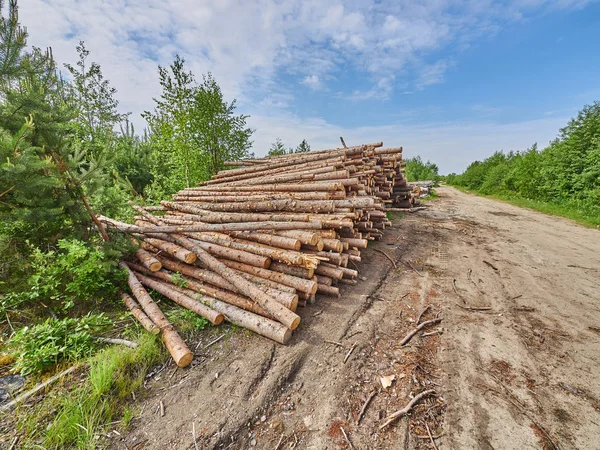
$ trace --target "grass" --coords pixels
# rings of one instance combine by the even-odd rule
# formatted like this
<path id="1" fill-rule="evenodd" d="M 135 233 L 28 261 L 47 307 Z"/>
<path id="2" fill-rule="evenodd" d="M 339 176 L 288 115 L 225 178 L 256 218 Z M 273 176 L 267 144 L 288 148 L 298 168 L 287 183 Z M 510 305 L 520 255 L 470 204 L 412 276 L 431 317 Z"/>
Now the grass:
<path id="1" fill-rule="evenodd" d="M 89 372 L 82 382 L 71 385 L 69 389 L 58 392 L 54 390 L 35 408 L 20 416 L 17 426 L 23 448 L 63 449 L 67 448 L 94 449 L 101 446 L 101 433 L 106 431 L 106 426 L 118 418 L 122 429 L 127 428 L 133 418 L 134 412 L 130 407 L 124 406 L 124 400 L 140 387 L 148 370 L 165 356 L 163 346 L 155 335 L 143 334 L 138 337 L 139 346 L 135 349 L 118 346 L 112 346 L 101 351 L 89 360 Z"/>
<path id="2" fill-rule="evenodd" d="M 570 219 L 584 226 L 592 228 L 600 229 L 600 207 L 595 210 L 585 209 L 578 205 L 566 203 L 561 204 L 545 202 L 534 200 L 503 194 L 486 195 L 458 186 L 451 186 L 461 191 L 477 195 L 481 197 L 489 198 L 506 202 L 517 206 L 534 210 L 545 214 L 563 217 Z"/>
<path id="3" fill-rule="evenodd" d="M 434 190 L 436 189 L 432 189 L 429 194 L 428 196 L 422 197 L 420 198 L 420 202 L 423 203 L 425 203 L 433 200 L 439 198 L 439 194 Z"/>

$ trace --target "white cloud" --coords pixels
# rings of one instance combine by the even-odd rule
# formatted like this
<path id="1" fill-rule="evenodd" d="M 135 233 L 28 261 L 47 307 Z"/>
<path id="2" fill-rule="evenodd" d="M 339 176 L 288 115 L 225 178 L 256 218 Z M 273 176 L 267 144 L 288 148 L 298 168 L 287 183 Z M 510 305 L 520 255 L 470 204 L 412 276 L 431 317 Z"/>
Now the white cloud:
<path id="1" fill-rule="evenodd" d="M 298 84 L 329 91 L 334 100 L 385 100 L 397 91 L 412 92 L 442 82 L 456 51 L 467 47 L 481 37 L 492 35 L 508 22 L 523 20 L 534 14 L 559 8 L 580 8 L 589 0 L 474 0 L 466 2 L 458 0 L 391 1 L 369 0 L 285 0 L 112 0 L 20 0 L 21 22 L 28 27 L 30 44 L 42 47 L 51 46 L 59 63 L 76 61 L 75 46 L 79 40 L 84 40 L 93 60 L 101 64 L 105 75 L 117 89 L 122 111 L 133 111 L 132 118 L 139 128 L 144 125 L 138 113 L 153 107 L 152 97 L 160 95 L 156 64 L 168 65 L 177 53 L 182 55 L 196 75 L 212 70 L 227 99 L 238 98 L 241 112 L 252 115 L 251 124 L 256 130 L 257 154 L 279 135 L 290 145 L 297 145 L 304 137 L 315 147 L 335 145 L 340 134 L 352 143 L 382 139 L 391 145 L 401 144 L 428 157 L 436 157 L 443 170 L 459 170 L 462 164 L 457 157 L 472 159 L 469 148 L 479 148 L 481 152 L 503 148 L 524 148 L 535 141 L 546 142 L 565 121 L 555 119 L 514 125 L 518 128 L 508 133 L 505 125 L 472 126 L 467 124 L 406 126 L 391 124 L 378 127 L 344 128 L 319 119 L 291 116 Z M 371 88 L 363 90 L 348 82 L 338 83 L 342 76 L 349 74 Z"/>
<path id="2" fill-rule="evenodd" d="M 314 90 L 318 90 L 323 89 L 323 84 L 318 75 L 307 75 L 301 82 L 301 84 L 307 85 L 310 89 Z"/>
<path id="3" fill-rule="evenodd" d="M 464 2 L 457 0 L 393 1 L 363 0 L 323 2 L 319 0 L 259 0 L 251 2 L 240 0 L 114 0 L 29 0 L 20 2 L 21 19 L 30 32 L 30 43 L 42 47 L 51 46 L 59 62 L 74 62 L 76 41 L 85 40 L 94 60 L 101 64 L 106 75 L 118 89 L 123 108 L 137 113 L 152 106 L 150 97 L 158 94 L 156 64 L 169 64 L 176 53 L 181 53 L 197 75 L 211 69 L 226 95 L 251 104 L 271 92 L 272 83 L 283 73 L 288 73 L 314 87 L 323 87 L 339 73 L 353 71 L 370 80 L 375 88 L 364 94 L 350 87 L 345 92 L 355 99 L 387 98 L 398 82 L 412 84 L 419 89 L 442 81 L 448 58 L 440 61 L 433 55 L 451 42 L 467 45 L 481 35 L 495 32 L 501 24 L 540 10 L 582 7 L 587 0 L 512 0 L 508 3 L 479 0 Z M 392 85 L 382 88 L 377 85 L 395 80 Z"/>
<path id="4" fill-rule="evenodd" d="M 385 146 L 393 147 L 404 146 L 404 157 L 420 156 L 425 159 L 429 159 L 437 163 L 441 173 L 462 172 L 472 161 L 485 158 L 496 151 L 524 150 L 537 142 L 541 149 L 557 136 L 558 129 L 568 121 L 569 116 L 509 123 L 483 122 L 474 123 L 462 122 L 432 123 L 418 125 L 401 122 L 378 126 L 346 127 L 330 123 L 320 118 L 303 119 L 292 114 L 284 114 L 277 116 L 252 116 L 249 123 L 257 130 L 254 136 L 254 150 L 257 156 L 264 156 L 275 137 L 281 137 L 286 145 L 296 146 L 302 139 L 306 139 L 313 149 L 337 148 L 340 144 L 339 136 L 343 136 L 347 145 L 355 145 L 383 140 Z"/>
<path id="5" fill-rule="evenodd" d="M 445 61 L 441 60 L 433 64 L 424 66 L 421 70 L 417 81 L 416 82 L 416 87 L 418 90 L 422 90 L 431 85 L 443 83 L 445 74 L 448 68 L 452 66 L 452 63 Z"/>

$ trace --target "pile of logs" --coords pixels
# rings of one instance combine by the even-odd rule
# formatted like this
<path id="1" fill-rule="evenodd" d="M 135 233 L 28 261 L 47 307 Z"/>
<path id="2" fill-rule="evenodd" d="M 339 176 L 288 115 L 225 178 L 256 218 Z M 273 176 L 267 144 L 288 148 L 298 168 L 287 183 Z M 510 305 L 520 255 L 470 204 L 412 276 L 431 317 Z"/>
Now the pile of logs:
<path id="1" fill-rule="evenodd" d="M 354 263 L 361 261 L 361 252 L 370 240 L 379 240 L 390 223 L 383 206 L 401 206 L 410 200 L 411 194 L 403 175 L 402 148 L 383 148 L 381 142 L 374 144 L 226 163 L 237 168 L 222 171 L 200 186 L 184 189 L 158 206 L 141 207 L 132 205 L 137 214 L 133 225 L 102 217 L 98 218 L 104 225 L 128 234 L 139 245 L 136 261 L 121 261 L 121 267 L 128 272 L 128 282 L 134 298 L 123 292 L 122 297 L 127 307 L 149 332 L 162 334 L 163 339 L 175 362 L 182 367 L 191 361 L 192 353 L 148 293 L 150 289 L 207 319 L 216 325 L 226 320 L 283 344 L 288 341 L 301 320 L 296 308 L 315 302 L 316 294 L 339 298 L 341 284 L 357 284 L 358 272 Z"/>
<path id="2" fill-rule="evenodd" d="M 412 195 L 417 198 L 424 197 L 430 195 L 430 194 L 434 187 L 435 183 L 434 181 L 415 181 L 410 183 L 409 181 L 408 186 L 412 188 Z"/>

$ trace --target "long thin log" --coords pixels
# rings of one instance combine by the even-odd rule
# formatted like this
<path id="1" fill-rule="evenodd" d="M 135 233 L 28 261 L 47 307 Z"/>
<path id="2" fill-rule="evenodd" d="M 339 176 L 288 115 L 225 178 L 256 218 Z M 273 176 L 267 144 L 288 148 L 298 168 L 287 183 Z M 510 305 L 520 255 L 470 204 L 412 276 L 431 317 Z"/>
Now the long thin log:
<path id="1" fill-rule="evenodd" d="M 146 267 L 150 270 L 154 272 L 160 270 L 162 266 L 160 262 L 151 254 L 143 248 L 138 248 L 136 255 L 139 261 Z"/>
<path id="2" fill-rule="evenodd" d="M 187 309 L 205 318 L 215 325 L 219 325 L 223 321 L 224 316 L 192 298 L 182 294 L 173 286 L 141 274 L 142 273 L 136 273 L 136 277 L 143 285 L 156 291 Z"/>
<path id="3" fill-rule="evenodd" d="M 256 267 L 234 262 L 235 261 L 223 261 L 228 267 L 235 269 L 265 278 L 283 285 L 291 287 L 299 291 L 313 295 L 316 291 L 318 284 L 311 280 L 280 272 L 275 270 L 261 269 Z"/>
<path id="4" fill-rule="evenodd" d="M 301 247 L 301 241 L 297 239 L 288 237 L 271 234 L 255 232 L 230 232 L 229 234 L 234 237 L 240 238 L 246 240 L 253 241 L 267 245 L 280 248 L 298 251 Z"/>
<path id="5" fill-rule="evenodd" d="M 160 329 L 150 319 L 134 299 L 132 299 L 130 295 L 124 292 L 119 293 L 124 304 L 131 313 L 144 328 L 147 331 L 152 334 L 160 334 Z"/>
<path id="6" fill-rule="evenodd" d="M 245 328 L 282 344 L 286 344 L 290 339 L 292 332 L 290 329 L 275 321 L 244 310 L 211 297 L 198 294 L 184 288 L 175 287 L 183 294 L 189 295 L 224 315 L 226 320 L 238 326 Z"/>
<path id="7" fill-rule="evenodd" d="M 114 227 L 120 231 L 128 233 L 176 233 L 199 232 L 211 231 L 212 232 L 235 231 L 274 230 L 314 229 L 321 229 L 322 223 L 317 221 L 299 222 L 254 222 L 238 223 L 216 224 L 202 224 L 186 226 L 168 226 L 146 227 L 140 227 L 128 224 L 104 217 L 99 215 L 99 219 L 103 222 Z"/>
<path id="8" fill-rule="evenodd" d="M 228 280 L 243 294 L 251 298 L 275 317 L 283 324 L 293 331 L 300 323 L 300 317 L 267 295 L 262 291 L 253 283 L 241 276 L 211 255 L 198 245 L 196 245 L 191 249 L 197 255 L 201 262 L 213 271 L 219 274 Z"/>
<path id="9" fill-rule="evenodd" d="M 272 262 L 270 269 L 274 271 L 280 272 L 298 277 L 307 279 L 311 279 L 314 275 L 315 269 L 289 265 L 282 263 L 276 262 Z"/>
<path id="10" fill-rule="evenodd" d="M 22 403 L 40 391 L 44 389 L 48 386 L 56 382 L 67 375 L 73 372 L 81 366 L 73 366 L 49 378 L 45 381 L 39 384 L 32 389 L 20 395 L 13 400 L 1 406 L 0 407 L 0 412 L 6 412 L 12 410 L 16 406 Z"/>
<path id="11" fill-rule="evenodd" d="M 190 277 L 182 277 L 180 278 L 174 277 L 172 273 L 164 270 L 157 272 L 151 272 L 138 264 L 129 263 L 130 267 L 135 271 L 144 273 L 146 275 L 174 284 L 181 280 L 184 282 L 185 287 L 199 293 L 210 296 L 266 317 L 272 318 L 269 313 L 250 299 L 238 295 L 229 291 L 213 287 L 195 280 Z"/>
<path id="12" fill-rule="evenodd" d="M 129 286 L 140 305 L 146 314 L 161 330 L 161 334 L 163 341 L 176 364 L 180 367 L 185 367 L 190 364 L 193 358 L 193 354 L 168 320 L 144 288 L 133 272 L 124 261 L 121 261 L 118 266 L 125 269 L 128 275 L 128 282 Z"/>
<path id="13" fill-rule="evenodd" d="M 124 292 L 120 292 L 121 297 L 126 306 L 132 314 L 145 329 L 152 334 L 159 334 L 160 330 L 152 321 L 143 311 L 137 302 L 126 293 Z"/>
<path id="14" fill-rule="evenodd" d="M 212 285 L 225 289 L 234 293 L 241 293 L 235 286 L 220 275 L 211 271 L 192 266 L 186 265 L 168 258 L 159 256 L 159 258 L 165 268 L 199 280 Z M 292 292 L 282 291 L 276 288 L 272 288 L 268 286 L 257 285 L 257 288 L 264 292 L 264 293 L 285 306 L 292 304 L 294 300 L 288 295 Z M 278 288 L 282 288 L 286 286 L 278 286 Z"/>
<path id="15" fill-rule="evenodd" d="M 174 257 L 188 264 L 191 264 L 196 261 L 197 257 L 193 252 L 180 246 L 176 244 L 159 239 L 147 237 L 144 236 L 142 246 L 145 250 L 149 250 L 148 244 L 153 247 L 165 252 Z"/>

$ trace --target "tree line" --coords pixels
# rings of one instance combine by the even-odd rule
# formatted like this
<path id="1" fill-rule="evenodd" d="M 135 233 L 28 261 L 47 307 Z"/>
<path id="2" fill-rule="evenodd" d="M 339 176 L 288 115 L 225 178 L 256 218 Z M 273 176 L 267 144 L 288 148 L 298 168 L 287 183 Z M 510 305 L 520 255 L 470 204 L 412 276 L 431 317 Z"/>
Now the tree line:
<path id="1" fill-rule="evenodd" d="M 580 218 L 594 225 L 600 225 L 600 101 L 586 106 L 559 131 L 558 137 L 545 148 L 540 150 L 536 144 L 523 152 L 497 152 L 482 161 L 476 161 L 470 164 L 462 174 L 449 174 L 445 180 L 450 184 L 488 195 L 494 195 L 510 199 L 518 199 L 535 203 L 542 203 L 562 209 L 565 215 Z"/>
<path id="2" fill-rule="evenodd" d="M 101 66 L 92 60 L 90 52 L 82 41 L 76 47 L 78 58 L 75 64 L 57 65 L 51 50 L 27 46 L 27 29 L 19 23 L 17 0 L 9 0 L 7 6 L 0 0 L 0 255 L 0 309 L 23 299 L 51 302 L 53 296 L 70 305 L 73 295 L 66 293 L 73 276 L 118 279 L 115 265 L 121 252 L 130 250 L 124 242 L 99 235 L 94 223 L 97 213 L 125 220 L 132 218 L 127 202 L 154 203 L 184 188 L 197 184 L 224 168 L 224 161 L 251 157 L 252 130 L 247 123 L 248 116 L 237 112 L 236 100 L 227 102 L 214 76 L 210 72 L 197 79 L 179 55 L 169 66 L 158 66 L 158 79 L 161 89 L 160 96 L 154 99 L 154 107 L 142 114 L 147 124 L 142 133 L 136 133 L 129 114 L 120 112 L 116 89 L 104 76 Z M 85 296 L 110 296 L 112 291 L 104 289 L 107 283 L 93 282 L 88 286 L 99 286 L 95 293 L 85 288 Z M 83 273 L 83 260 L 94 256 L 99 274 Z M 45 259 L 49 266 L 56 265 L 60 270 L 50 270 L 31 263 L 32 259 Z M 308 143 L 303 140 L 295 151 L 310 151 Z M 51 287 L 39 289 L 43 282 Z"/>

